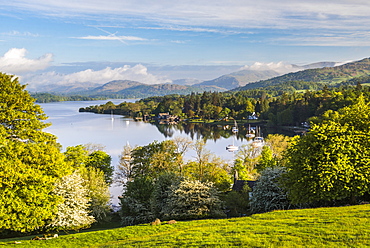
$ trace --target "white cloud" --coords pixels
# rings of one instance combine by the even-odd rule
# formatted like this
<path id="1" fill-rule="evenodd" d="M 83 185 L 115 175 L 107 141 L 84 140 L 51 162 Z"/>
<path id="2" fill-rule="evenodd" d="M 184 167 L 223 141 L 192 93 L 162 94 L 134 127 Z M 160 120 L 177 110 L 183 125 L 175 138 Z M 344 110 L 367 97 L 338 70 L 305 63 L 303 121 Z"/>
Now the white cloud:
<path id="1" fill-rule="evenodd" d="M 22 36 L 35 37 L 39 37 L 39 34 L 35 34 L 27 31 L 25 32 L 21 32 L 14 30 L 13 31 L 0 33 L 3 35 L 8 36 Z"/>
<path id="2" fill-rule="evenodd" d="M 89 69 L 69 74 L 61 74 L 54 71 L 40 74 L 37 75 L 33 74 L 27 75 L 21 78 L 21 82 L 29 85 L 30 89 L 40 88 L 40 86 L 45 85 L 57 84 L 60 85 L 71 85 L 85 83 L 101 84 L 101 85 L 114 80 L 129 80 L 136 81 L 147 84 L 168 83 L 172 81 L 152 74 L 148 72 L 146 67 L 140 64 L 133 66 L 126 65 L 116 68 L 107 67 L 101 70 L 96 70 Z"/>
<path id="3" fill-rule="evenodd" d="M 255 28 L 268 27 L 273 28 L 300 27 L 313 28 L 317 27 L 340 28 L 361 26 L 368 27 L 369 22 L 370 2 L 365 0 L 339 0 L 335 1 L 329 0 L 296 1 L 288 0 L 261 0 L 257 1 L 251 0 L 236 1 L 222 0 L 215 2 L 207 0 L 186 0 L 182 1 L 160 0 L 155 1 L 149 0 L 127 0 L 123 1 L 111 0 L 95 0 L 91 1 L 79 0 L 66 0 L 62 1 L 52 0 L 19 0 L 1 3 L 5 6 L 37 11 L 41 14 L 46 15 L 66 17 L 71 16 L 95 17 L 100 18 L 97 14 L 108 15 L 115 20 L 133 18 L 159 23 L 197 26 L 250 27 Z"/>
<path id="4" fill-rule="evenodd" d="M 282 0 L 278 1 L 274 0 L 245 0 L 241 1 L 219 0 L 215 2 L 207 0 L 185 0 L 181 1 L 159 0 L 127 0 L 123 1 L 111 0 L 66 0 L 62 1 L 52 0 L 19 0 L 15 1 L 6 1 L 2 4 L 4 8 L 8 7 L 12 9 L 32 11 L 40 15 L 55 18 L 68 18 L 81 19 L 83 23 L 98 22 L 98 26 L 113 25 L 121 27 L 167 30 L 202 33 L 215 33 L 227 35 L 264 32 L 265 29 L 272 30 L 283 30 L 282 34 L 276 36 L 288 36 L 287 45 L 329 46 L 337 44 L 335 40 L 314 40 L 317 33 L 330 34 L 335 34 L 335 31 L 349 31 L 340 42 L 340 46 L 368 46 L 368 39 L 355 32 L 364 32 L 369 30 L 370 22 L 370 1 L 362 0 L 318 0 L 304 1 Z M 129 36 L 91 36 L 79 37 L 85 39 L 118 40 L 124 43 Z M 297 33 L 302 34 L 303 41 L 293 39 Z"/>
<path id="5" fill-rule="evenodd" d="M 105 36 L 99 35 L 101 36 L 92 36 L 78 37 L 74 37 L 78 39 L 95 40 L 110 40 L 127 41 L 143 41 L 148 40 L 143 38 L 132 36 L 114 36 L 108 35 L 110 36 Z"/>
<path id="6" fill-rule="evenodd" d="M 41 70 L 46 68 L 50 66 L 50 65 L 53 60 L 53 55 L 49 53 L 42 56 L 36 59 L 32 59 L 26 58 L 27 50 L 24 48 L 18 49 L 20 48 L 12 48 L 1 57 L 0 58 L 0 71 L 7 73 L 14 74 L 27 72 Z"/>
<path id="7" fill-rule="evenodd" d="M 272 70 L 277 72 L 281 74 L 283 74 L 291 72 L 298 71 L 299 69 L 291 64 L 289 64 L 284 62 L 280 62 L 274 63 L 276 62 L 265 63 L 259 62 L 255 62 L 254 64 L 249 66 L 247 65 L 241 68 L 241 70 L 255 70 L 259 71 L 268 70 Z"/>

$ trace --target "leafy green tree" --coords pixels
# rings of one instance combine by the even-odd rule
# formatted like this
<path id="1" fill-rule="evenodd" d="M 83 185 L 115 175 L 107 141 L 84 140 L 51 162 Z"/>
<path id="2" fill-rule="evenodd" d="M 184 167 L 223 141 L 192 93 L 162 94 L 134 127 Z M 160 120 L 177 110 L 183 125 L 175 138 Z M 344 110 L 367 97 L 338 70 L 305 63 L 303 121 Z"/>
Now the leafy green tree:
<path id="1" fill-rule="evenodd" d="M 95 144 L 88 144 L 86 145 L 80 145 L 68 147 L 67 148 L 65 153 L 66 161 L 73 165 L 76 171 L 81 175 L 84 180 L 83 185 L 87 190 L 89 201 L 89 210 L 94 218 L 98 221 L 105 221 L 109 216 L 111 209 L 109 205 L 110 199 L 109 185 L 112 183 L 113 169 L 111 165 L 111 157 L 106 153 L 102 151 L 103 147 Z"/>
<path id="2" fill-rule="evenodd" d="M 43 122 L 47 118 L 43 112 L 40 106 L 34 104 L 34 100 L 25 89 L 25 86 L 20 84 L 17 78 L 10 75 L 0 73 L 0 234 L 8 231 L 29 232 L 42 228 L 48 221 L 53 218 L 58 210 L 56 206 L 62 201 L 61 197 L 52 194 L 55 182 L 62 177 L 71 172 L 71 168 L 65 164 L 63 155 L 60 151 L 60 146 L 56 141 L 56 137 L 42 130 L 50 125 Z"/>
<path id="3" fill-rule="evenodd" d="M 225 193 L 221 198 L 224 202 L 228 217 L 239 217 L 247 215 L 251 214 L 250 213 L 250 198 L 249 200 L 250 188 L 246 185 L 245 185 L 242 190 L 238 191 L 233 190 Z"/>
<path id="4" fill-rule="evenodd" d="M 41 130 L 51 125 L 43 122 L 47 118 L 39 105 L 34 104 L 34 100 L 25 89 L 26 86 L 19 83 L 17 78 L 14 78 L 13 76 L 0 73 L 0 119 L 2 134 L 4 138 L 14 141 L 33 142 L 44 142 L 47 140 L 54 141 L 55 137 L 48 133 L 44 132 Z"/>
<path id="5" fill-rule="evenodd" d="M 265 144 L 271 149 L 272 155 L 277 161 L 277 162 L 281 163 L 283 159 L 283 155 L 289 145 L 290 137 L 280 134 L 270 134 L 266 137 L 265 142 Z"/>
<path id="6" fill-rule="evenodd" d="M 84 165 L 87 167 L 93 167 L 101 170 L 104 174 L 105 181 L 110 185 L 111 184 L 113 180 L 113 176 L 114 168 L 111 164 L 111 156 L 106 153 L 107 152 L 101 151 L 95 151 L 88 155 L 88 158 Z"/>
<path id="7" fill-rule="evenodd" d="M 370 172 L 370 125 L 369 118 L 370 110 L 369 103 L 365 103 L 364 99 L 361 95 L 358 100 L 353 104 L 336 111 L 328 111 L 320 118 L 316 118 L 309 132 L 304 136 L 295 138 L 292 145 L 287 152 L 288 163 L 287 164 L 288 170 L 285 181 L 286 186 L 289 190 L 289 194 L 293 203 L 302 203 L 320 201 L 326 201 L 348 199 L 351 203 L 355 203 L 357 197 L 369 192 Z"/>
<path id="8" fill-rule="evenodd" d="M 65 152 L 64 153 L 66 161 L 67 161 L 72 164 L 72 166 L 76 169 L 80 168 L 85 166 L 86 162 L 88 159 L 88 152 L 83 145 L 76 145 L 78 146 L 73 146 L 67 147 Z"/>
<path id="9" fill-rule="evenodd" d="M 153 213 L 156 218 L 165 219 L 165 214 L 166 214 L 165 210 L 167 209 L 168 199 L 171 192 L 171 186 L 176 185 L 178 185 L 182 178 L 177 174 L 173 173 L 162 173 L 155 181 L 154 186 L 150 201 L 151 208 L 151 212 Z"/>
<path id="10" fill-rule="evenodd" d="M 237 173 L 238 179 L 243 180 L 255 180 L 258 174 L 256 168 L 256 166 L 258 162 L 258 156 L 260 155 L 257 149 L 254 149 L 252 145 L 242 145 L 236 154 L 236 158 L 234 162 L 234 174 Z"/>
<path id="11" fill-rule="evenodd" d="M 262 149 L 260 157 L 259 155 L 258 163 L 256 166 L 256 167 L 259 173 L 260 172 L 267 168 L 276 166 L 277 165 L 277 161 L 274 158 L 271 150 L 269 146 L 263 146 Z"/>
<path id="12" fill-rule="evenodd" d="M 250 179 L 248 171 L 245 165 L 241 159 L 239 158 L 238 158 L 234 160 L 234 165 L 232 169 L 234 176 L 235 179 L 240 180 L 248 180 Z"/>
<path id="13" fill-rule="evenodd" d="M 178 167 L 179 159 L 180 154 L 177 153 L 177 148 L 175 144 L 172 140 L 166 140 L 161 142 L 155 141 L 146 146 L 137 147 L 133 150 L 131 154 L 132 160 L 132 177 L 151 176 L 149 177 L 156 178 L 160 174 L 164 172 L 178 171 Z"/>
<path id="14" fill-rule="evenodd" d="M 98 146 L 94 145 L 88 144 L 88 146 L 82 145 L 72 146 L 67 148 L 65 152 L 66 161 L 72 164 L 73 168 L 79 169 L 85 167 L 93 167 L 98 169 L 103 172 L 105 177 L 105 181 L 109 184 L 111 184 L 113 180 L 113 173 L 114 169 L 111 165 L 111 157 L 106 152 L 99 150 Z M 89 154 L 89 150 L 91 151 Z"/>
<path id="15" fill-rule="evenodd" d="M 232 178 L 230 174 L 231 169 L 230 169 L 228 164 L 213 154 L 211 154 L 209 150 L 205 148 L 205 142 L 202 140 L 198 140 L 194 145 L 194 149 L 196 153 L 196 160 L 188 162 L 184 167 L 184 171 L 183 175 L 188 178 L 192 180 L 198 180 L 202 182 L 212 182 L 217 189 L 221 191 L 228 191 L 232 182 Z"/>
<path id="16" fill-rule="evenodd" d="M 78 171 L 83 179 L 82 185 L 87 189 L 87 195 L 89 199 L 89 209 L 88 209 L 97 222 L 108 221 L 109 219 L 109 215 L 111 212 L 110 201 L 111 195 L 110 197 L 109 184 L 105 180 L 105 174 L 100 169 L 92 167 L 83 167 Z"/>
<path id="17" fill-rule="evenodd" d="M 137 177 L 132 181 L 127 182 L 125 191 L 120 199 L 121 205 L 120 215 L 122 220 L 122 225 L 132 225 L 140 223 L 144 223 L 152 221 L 155 217 L 151 211 L 151 203 L 150 199 L 154 189 L 154 184 L 152 178 L 148 176 L 144 177 Z"/>

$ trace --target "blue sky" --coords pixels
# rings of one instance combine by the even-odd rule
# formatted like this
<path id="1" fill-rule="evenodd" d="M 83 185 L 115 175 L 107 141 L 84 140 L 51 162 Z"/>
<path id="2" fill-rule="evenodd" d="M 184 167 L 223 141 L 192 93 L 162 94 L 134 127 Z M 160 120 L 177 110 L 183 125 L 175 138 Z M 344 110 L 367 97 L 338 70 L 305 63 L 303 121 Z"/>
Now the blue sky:
<path id="1" fill-rule="evenodd" d="M 62 0 L 18 0 L 6 1 L 0 0 L 0 71 L 19 75 L 30 82 L 42 74 L 49 77 L 58 74 L 54 81 L 60 83 L 73 82 L 72 77 L 80 76 L 82 81 L 94 78 L 105 72 L 107 76 L 100 79 L 102 83 L 112 78 L 127 77 L 152 83 L 176 79 L 176 74 L 159 73 L 159 67 L 167 65 L 173 66 L 194 65 L 209 69 L 209 80 L 228 70 L 214 69 L 223 66 L 231 71 L 239 67 L 252 66 L 256 61 L 267 65 L 275 65 L 280 62 L 297 64 L 301 65 L 321 61 L 331 61 L 340 62 L 358 60 L 370 56 L 370 2 L 366 0 L 313 0 L 309 1 L 293 0 L 261 0 L 257 1 L 245 0 L 185 0 L 181 1 L 159 0 Z M 77 74 L 59 75 L 58 68 L 62 66 L 82 63 L 86 66 L 79 71 L 72 72 Z M 101 63 L 101 68 L 88 71 L 90 62 Z M 206 72 L 201 79 L 208 79 Z M 106 67 L 108 63 L 112 63 L 112 67 Z"/>

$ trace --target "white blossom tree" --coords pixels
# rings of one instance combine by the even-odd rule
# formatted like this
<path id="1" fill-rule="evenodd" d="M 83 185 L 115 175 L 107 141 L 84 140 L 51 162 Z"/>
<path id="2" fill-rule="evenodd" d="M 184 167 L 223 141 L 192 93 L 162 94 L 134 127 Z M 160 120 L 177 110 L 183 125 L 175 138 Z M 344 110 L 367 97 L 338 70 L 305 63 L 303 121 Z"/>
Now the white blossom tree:
<path id="1" fill-rule="evenodd" d="M 252 213 L 258 213 L 271 211 L 276 210 L 289 209 L 290 205 L 287 195 L 287 193 L 280 184 L 280 180 L 282 175 L 285 171 L 285 167 L 269 167 L 262 171 L 260 176 L 253 190 L 250 205 Z"/>
<path id="2" fill-rule="evenodd" d="M 210 217 L 224 217 L 225 215 L 222 209 L 221 201 L 218 196 L 219 193 L 212 183 L 204 183 L 199 181 L 195 181 L 184 179 L 179 184 L 171 186 L 167 201 L 166 207 L 162 210 L 163 214 L 166 218 L 185 219 L 196 219 Z"/>
<path id="3" fill-rule="evenodd" d="M 61 197 L 64 201 L 57 206 L 58 210 L 56 218 L 46 227 L 50 229 L 61 230 L 76 230 L 89 227 L 95 220 L 94 217 L 89 215 L 89 200 L 87 189 L 83 185 L 84 181 L 80 174 L 76 171 L 69 175 L 65 176 L 59 181 L 56 183 L 55 188 L 53 192 L 56 195 Z"/>

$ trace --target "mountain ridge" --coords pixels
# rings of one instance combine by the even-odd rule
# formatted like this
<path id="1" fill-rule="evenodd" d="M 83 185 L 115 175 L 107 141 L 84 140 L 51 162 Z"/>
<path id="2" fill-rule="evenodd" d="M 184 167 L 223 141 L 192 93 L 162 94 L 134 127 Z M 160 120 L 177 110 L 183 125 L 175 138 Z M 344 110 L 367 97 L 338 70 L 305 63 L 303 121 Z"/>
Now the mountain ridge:
<path id="1" fill-rule="evenodd" d="M 302 70 L 302 71 L 288 73 L 286 74 L 269 79 L 247 84 L 247 85 L 230 90 L 232 91 L 239 91 L 258 88 L 265 87 L 291 81 L 301 81 L 319 83 L 336 84 L 356 77 L 368 75 L 370 74 L 370 58 L 365 58 L 358 61 L 352 62 L 337 66 Z"/>

